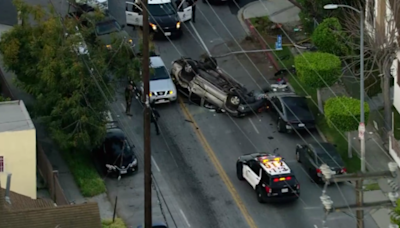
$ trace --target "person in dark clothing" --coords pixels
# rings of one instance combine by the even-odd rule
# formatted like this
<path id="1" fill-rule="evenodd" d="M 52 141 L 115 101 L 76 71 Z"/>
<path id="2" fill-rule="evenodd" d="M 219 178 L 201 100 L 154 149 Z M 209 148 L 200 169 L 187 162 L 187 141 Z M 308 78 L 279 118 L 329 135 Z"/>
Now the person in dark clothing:
<path id="1" fill-rule="evenodd" d="M 197 0 L 187 0 L 187 1 L 190 7 L 191 5 L 192 7 L 192 22 L 195 23 L 196 10 L 196 6 Z"/>
<path id="2" fill-rule="evenodd" d="M 131 112 L 130 114 L 130 109 L 132 101 L 132 99 L 134 94 L 133 87 L 133 83 L 134 85 L 133 81 L 130 81 L 126 88 L 125 87 L 125 92 L 126 108 L 126 114 L 130 116 L 132 116 Z"/>
<path id="3" fill-rule="evenodd" d="M 155 128 L 156 130 L 156 134 L 159 135 L 160 135 L 160 131 L 159 129 L 158 122 L 157 124 L 159 117 L 160 119 L 160 115 L 159 113 L 154 107 L 153 105 L 150 109 L 151 113 L 151 122 L 154 123 Z"/>
<path id="4" fill-rule="evenodd" d="M 182 0 L 176 0 L 175 3 L 178 11 L 181 11 L 179 12 L 183 11 L 183 6 L 180 6 L 182 2 Z"/>

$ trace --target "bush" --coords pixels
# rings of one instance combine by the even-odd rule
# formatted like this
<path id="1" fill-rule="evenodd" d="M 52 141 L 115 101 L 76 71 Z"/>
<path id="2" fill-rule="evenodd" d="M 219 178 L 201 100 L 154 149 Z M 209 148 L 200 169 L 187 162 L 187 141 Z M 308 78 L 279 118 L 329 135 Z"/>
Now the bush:
<path id="1" fill-rule="evenodd" d="M 305 54 L 299 55 L 295 57 L 295 66 L 296 70 L 301 82 L 310 87 L 317 89 L 330 86 L 334 84 L 338 80 L 341 73 L 341 63 L 340 58 L 336 56 L 328 53 L 318 52 L 306 52 Z"/>
<path id="2" fill-rule="evenodd" d="M 92 162 L 89 155 L 83 152 L 78 152 L 74 153 L 64 153 L 64 157 L 75 180 L 81 192 L 84 197 L 90 197 L 98 195 L 102 193 L 106 192 L 106 187 L 103 180 L 99 175 Z"/>
<path id="3" fill-rule="evenodd" d="M 102 220 L 102 228 L 125 228 L 127 227 L 123 221 L 122 219 L 118 218 L 117 217 L 113 223 L 112 220 Z"/>
<path id="4" fill-rule="evenodd" d="M 318 26 L 314 31 L 311 38 L 313 42 L 317 47 L 319 51 L 328 53 L 333 54 L 339 56 L 344 56 L 349 53 L 349 49 L 344 38 L 345 36 L 342 26 L 337 18 L 332 17 L 324 20 Z"/>
<path id="5" fill-rule="evenodd" d="M 10 98 L 4 97 L 0 95 L 0 102 L 8 101 L 12 101 L 11 100 Z"/>
<path id="6" fill-rule="evenodd" d="M 327 100 L 324 107 L 325 115 L 328 124 L 331 128 L 335 129 L 337 128 L 343 132 L 354 131 L 358 129 L 360 117 L 360 100 L 349 97 L 342 96 L 344 97 L 334 97 Z M 365 101 L 364 105 L 365 117 L 365 123 L 369 122 L 368 121 L 369 113 L 369 105 Z"/>

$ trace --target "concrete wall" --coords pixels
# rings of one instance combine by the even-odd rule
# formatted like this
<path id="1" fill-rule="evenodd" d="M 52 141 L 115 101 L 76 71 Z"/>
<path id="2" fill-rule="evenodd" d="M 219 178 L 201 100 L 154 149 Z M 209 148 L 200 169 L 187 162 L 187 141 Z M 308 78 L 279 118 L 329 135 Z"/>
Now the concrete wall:
<path id="1" fill-rule="evenodd" d="M 15 192 L 35 199 L 37 198 L 36 175 L 36 132 L 33 128 L 32 130 L 14 131 L 4 132 L 0 133 L 0 156 L 4 156 L 4 173 L 12 173 L 11 186 L 11 190 Z M 0 173 L 0 179 L 1 183 L 6 183 L 6 175 Z"/>

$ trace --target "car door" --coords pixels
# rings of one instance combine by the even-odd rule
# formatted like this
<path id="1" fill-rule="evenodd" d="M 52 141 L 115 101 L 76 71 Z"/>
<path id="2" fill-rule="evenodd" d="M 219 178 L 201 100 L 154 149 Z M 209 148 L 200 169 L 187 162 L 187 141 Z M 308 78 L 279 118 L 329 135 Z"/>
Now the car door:
<path id="1" fill-rule="evenodd" d="M 127 25 L 139 26 L 143 26 L 143 21 L 142 8 L 140 7 L 135 3 L 130 2 L 126 2 L 126 21 Z"/>
<path id="2" fill-rule="evenodd" d="M 259 182 L 261 177 L 260 176 L 261 167 L 260 166 L 256 161 L 252 160 L 243 166 L 243 175 L 250 185 L 255 189 Z"/>
<path id="3" fill-rule="evenodd" d="M 277 118 L 281 116 L 282 111 L 282 107 L 281 103 L 279 99 L 275 97 L 274 96 L 271 100 L 272 106 L 273 115 Z"/>
<path id="4" fill-rule="evenodd" d="M 182 0 L 182 1 L 178 7 L 177 8 L 179 18 L 181 22 L 185 22 L 191 20 L 192 18 L 192 6 L 188 6 L 188 3 L 184 0 Z"/>
<path id="5" fill-rule="evenodd" d="M 314 151 L 309 148 L 307 148 L 306 151 L 306 158 L 304 159 L 306 164 L 307 164 L 307 168 L 310 170 L 315 170 L 317 168 L 316 163 L 316 155 Z"/>

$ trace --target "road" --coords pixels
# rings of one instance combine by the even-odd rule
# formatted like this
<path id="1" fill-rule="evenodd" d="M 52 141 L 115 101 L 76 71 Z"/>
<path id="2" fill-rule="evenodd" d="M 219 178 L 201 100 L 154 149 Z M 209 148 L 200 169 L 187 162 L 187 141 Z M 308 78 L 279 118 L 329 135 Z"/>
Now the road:
<path id="1" fill-rule="evenodd" d="M 307 174 L 295 160 L 294 152 L 296 144 L 301 144 L 308 142 L 322 141 L 319 135 L 306 133 L 300 136 L 280 134 L 276 132 L 275 122 L 266 114 L 240 119 L 234 119 L 222 114 L 216 114 L 206 109 L 186 103 L 183 109 L 187 109 L 195 121 L 196 125 L 201 131 L 211 149 L 207 151 L 207 146 L 205 146 L 207 154 L 215 154 L 219 162 L 239 196 L 239 202 L 243 202 L 249 215 L 257 227 L 284 227 L 320 227 L 323 216 L 320 199 L 322 187 L 311 182 Z M 197 58 L 208 50 L 214 55 L 219 55 L 234 50 L 240 50 L 239 44 L 246 35 L 238 20 L 234 6 L 210 6 L 200 2 L 197 9 L 198 10 L 195 24 L 186 23 L 184 36 L 176 40 L 155 41 L 158 51 L 166 64 L 182 56 Z M 276 205 L 262 205 L 257 203 L 255 194 L 249 186 L 236 178 L 234 165 L 237 157 L 245 153 L 260 151 L 269 151 L 279 147 L 279 153 L 286 159 L 300 181 L 302 190 L 301 199 L 294 204 Z M 251 88 L 256 88 L 267 84 L 265 78 L 269 77 L 267 70 L 260 72 L 259 64 L 254 64 L 244 56 L 237 57 L 231 56 L 218 60 L 220 67 L 226 71 L 235 79 Z M 353 187 L 346 183 L 338 186 L 332 186 L 328 187 L 328 193 L 336 205 L 344 205 L 355 202 L 354 191 Z M 166 131 L 176 132 L 176 128 L 183 129 L 182 125 L 176 125 L 175 121 L 181 112 L 182 107 L 172 105 L 160 108 Z M 332 227 L 348 227 L 355 226 L 355 219 L 348 215 L 336 213 L 329 216 L 327 226 Z M 198 160 L 196 156 L 204 156 L 199 154 L 193 155 L 188 149 L 183 156 L 187 160 Z M 366 219 L 366 227 L 376 227 L 375 223 L 369 215 Z M 184 140 L 185 138 L 179 139 L 176 134 L 175 140 Z M 203 182 L 203 186 L 207 189 L 207 184 Z M 238 224 L 233 227 L 244 227 Z M 187 121 L 186 125 L 193 125 Z M 202 173 L 207 169 L 200 169 Z"/>
<path id="2" fill-rule="evenodd" d="M 157 182 L 162 184 L 161 191 L 165 199 L 164 205 L 170 206 L 172 216 L 178 225 L 175 227 L 295 227 L 320 227 L 323 214 L 320 201 L 321 187 L 309 181 L 307 174 L 294 160 L 295 144 L 321 140 L 317 135 L 304 134 L 300 136 L 280 134 L 275 131 L 275 122 L 266 114 L 240 119 L 234 119 L 222 114 L 217 114 L 196 106 L 186 103 L 182 105 L 176 104 L 159 106 L 161 117 L 161 136 L 152 135 L 153 173 Z M 197 58 L 208 51 L 216 55 L 240 49 L 239 44 L 246 35 L 237 18 L 238 7 L 234 5 L 209 6 L 199 1 L 196 24 L 185 23 L 185 35 L 177 40 L 156 41 L 157 49 L 166 64 L 181 56 Z M 279 205 L 262 205 L 257 202 L 254 192 L 246 183 L 238 181 L 235 174 L 235 161 L 241 154 L 259 151 L 270 151 L 279 147 L 279 152 L 286 160 L 300 181 L 302 190 L 301 199 L 294 203 Z M 252 62 L 244 56 L 231 56 L 218 60 L 221 67 L 237 80 L 251 88 L 256 88 L 266 84 L 265 76 L 270 75 L 269 68 Z M 143 143 L 141 138 L 142 130 L 141 109 L 138 103 L 133 108 L 135 117 L 131 118 L 119 114 L 123 114 L 123 99 L 120 93 L 112 106 L 113 112 L 132 143 L 136 144 L 139 157 L 143 158 L 141 147 Z M 354 202 L 354 189 L 349 185 L 343 184 L 338 187 L 330 185 L 328 192 L 337 206 Z M 332 227 L 352 227 L 356 221 L 348 215 L 335 213 L 329 216 L 327 226 Z M 122 188 L 113 188 L 114 181 L 108 181 L 108 188 L 124 197 L 118 201 L 132 202 L 130 189 L 138 187 L 128 183 Z M 8 0 L 0 3 L 1 10 L 14 14 Z M 366 228 L 376 227 L 375 223 L 368 216 Z M 32 0 L 28 2 L 46 5 L 44 0 Z M 118 211 L 130 212 L 129 203 Z M 135 30 L 127 28 L 133 37 L 139 37 Z M 58 2 L 61 12 L 67 11 L 65 6 Z M 15 23 L 7 16 L 7 23 Z M 143 177 L 137 175 L 129 178 L 136 179 Z M 136 217 L 137 212 L 131 211 L 132 217 Z M 188 119 L 192 119 L 196 122 L 192 123 Z"/>

